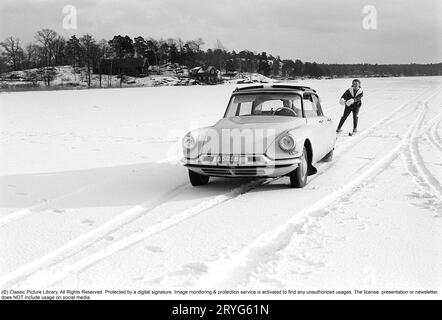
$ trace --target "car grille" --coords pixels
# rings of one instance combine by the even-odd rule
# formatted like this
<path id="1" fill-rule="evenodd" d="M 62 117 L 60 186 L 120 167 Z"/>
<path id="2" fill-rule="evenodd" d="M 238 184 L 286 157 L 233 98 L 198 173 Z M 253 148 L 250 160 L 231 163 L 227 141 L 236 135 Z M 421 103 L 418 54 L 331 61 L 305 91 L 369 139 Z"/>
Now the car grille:
<path id="1" fill-rule="evenodd" d="M 219 166 L 203 165 L 187 164 L 186 167 L 193 168 L 191 167 L 200 169 L 204 173 L 208 175 L 219 176 L 247 176 L 266 175 L 266 169 L 277 168 L 282 168 L 291 166 L 291 164 L 277 165 L 273 167 L 265 166 Z"/>
<path id="2" fill-rule="evenodd" d="M 232 168 L 222 167 L 209 167 L 211 168 L 205 167 L 207 168 L 202 168 L 202 171 L 207 174 L 214 175 L 227 175 L 248 176 L 253 176 L 259 174 L 264 174 L 265 172 L 264 170 L 254 167 L 256 168 L 240 168 L 242 167 L 237 168 L 231 167 Z"/>

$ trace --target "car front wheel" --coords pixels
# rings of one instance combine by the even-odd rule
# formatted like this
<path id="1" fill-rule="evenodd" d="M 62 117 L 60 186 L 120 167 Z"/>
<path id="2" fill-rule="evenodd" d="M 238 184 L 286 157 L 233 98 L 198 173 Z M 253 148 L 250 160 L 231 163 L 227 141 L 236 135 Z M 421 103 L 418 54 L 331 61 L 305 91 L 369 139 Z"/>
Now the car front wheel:
<path id="1" fill-rule="evenodd" d="M 189 170 L 188 169 L 189 179 L 190 181 L 192 186 L 199 186 L 206 185 L 209 181 L 209 176 L 202 175 L 196 172 Z"/>
<path id="2" fill-rule="evenodd" d="M 295 170 L 291 173 L 290 178 L 291 187 L 294 188 L 302 188 L 307 184 L 308 166 L 309 161 L 307 151 L 305 147 L 303 149 L 303 155 L 301 159 L 301 162 Z"/>

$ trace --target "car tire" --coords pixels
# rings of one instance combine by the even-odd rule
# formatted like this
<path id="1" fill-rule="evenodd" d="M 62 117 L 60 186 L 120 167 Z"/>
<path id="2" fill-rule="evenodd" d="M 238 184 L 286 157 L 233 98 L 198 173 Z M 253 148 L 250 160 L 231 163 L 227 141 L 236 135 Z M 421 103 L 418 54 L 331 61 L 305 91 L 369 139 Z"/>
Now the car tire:
<path id="1" fill-rule="evenodd" d="M 192 186 L 199 186 L 206 185 L 209 181 L 210 176 L 205 176 L 191 170 L 188 170 L 189 178 L 190 181 Z"/>
<path id="2" fill-rule="evenodd" d="M 333 159 L 333 155 L 334 149 L 333 149 L 328 153 L 327 153 L 323 159 L 324 162 L 331 162 Z"/>
<path id="3" fill-rule="evenodd" d="M 298 166 L 290 175 L 290 183 L 292 188 L 303 188 L 307 183 L 308 170 L 309 164 L 309 160 L 306 148 L 304 146 L 303 151 L 303 155 L 301 159 L 302 160 L 300 164 Z"/>

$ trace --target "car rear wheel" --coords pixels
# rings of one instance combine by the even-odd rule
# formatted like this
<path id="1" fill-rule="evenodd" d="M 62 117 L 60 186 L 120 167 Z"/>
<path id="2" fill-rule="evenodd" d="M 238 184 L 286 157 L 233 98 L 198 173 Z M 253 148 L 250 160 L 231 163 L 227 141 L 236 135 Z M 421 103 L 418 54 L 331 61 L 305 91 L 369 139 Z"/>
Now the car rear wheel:
<path id="1" fill-rule="evenodd" d="M 295 170 L 291 173 L 290 178 L 291 187 L 294 188 L 303 188 L 307 183 L 308 168 L 309 162 L 307 151 L 305 147 L 303 149 L 303 155 L 301 159 L 301 162 Z"/>
<path id="2" fill-rule="evenodd" d="M 199 186 L 206 185 L 209 181 L 209 176 L 202 175 L 196 172 L 189 170 L 188 169 L 189 178 L 192 186 Z"/>

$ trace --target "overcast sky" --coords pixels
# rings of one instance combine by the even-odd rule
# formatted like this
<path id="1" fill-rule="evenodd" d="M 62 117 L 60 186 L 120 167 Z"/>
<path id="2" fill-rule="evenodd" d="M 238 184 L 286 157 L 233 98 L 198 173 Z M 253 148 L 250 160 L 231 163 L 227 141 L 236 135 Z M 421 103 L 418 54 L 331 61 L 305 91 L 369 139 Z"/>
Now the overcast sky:
<path id="1" fill-rule="evenodd" d="M 116 34 L 159 38 L 180 37 L 185 40 L 201 37 L 205 42 L 205 48 L 214 47 L 217 40 L 221 41 L 226 49 L 239 51 L 245 49 L 259 52 L 263 51 L 286 58 L 329 63 L 429 63 L 442 62 L 442 0 L 278 0 L 75 0 L 0 0 L 0 40 L 12 35 L 20 38 L 24 44 L 33 40 L 36 31 L 43 28 L 50 28 L 67 37 L 73 34 L 89 33 L 98 38 L 110 39 Z M 75 5 L 78 13 L 78 30 L 63 30 L 63 6 L 68 4 Z M 377 30 L 365 30 L 361 24 L 365 16 L 362 9 L 366 5 L 374 5 L 377 10 Z"/>

